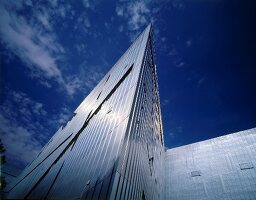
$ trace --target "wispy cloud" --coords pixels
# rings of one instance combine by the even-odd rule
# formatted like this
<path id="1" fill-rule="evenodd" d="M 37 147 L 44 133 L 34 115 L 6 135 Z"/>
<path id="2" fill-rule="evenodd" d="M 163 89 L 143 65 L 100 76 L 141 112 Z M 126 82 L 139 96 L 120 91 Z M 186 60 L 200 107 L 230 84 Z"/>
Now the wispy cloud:
<path id="1" fill-rule="evenodd" d="M 24 93 L 11 90 L 8 90 L 7 96 L 5 101 L 0 107 L 0 128 L 2 140 L 6 148 L 7 161 L 13 162 L 24 166 L 34 158 L 47 140 L 50 135 L 46 133 L 50 130 L 42 125 L 44 124 L 41 120 L 48 114 L 42 103 L 35 101 L 30 98 Z"/>
<path id="2" fill-rule="evenodd" d="M 186 41 L 186 47 L 191 47 L 192 43 L 192 39 L 190 39 Z"/>
<path id="3" fill-rule="evenodd" d="M 90 29 L 91 25 L 91 22 L 88 16 L 84 13 L 83 13 L 78 17 L 77 22 L 75 26 L 76 30 L 78 27 L 78 26 L 82 26 L 80 25 L 84 26 L 84 27 L 87 31 L 89 27 Z"/>
<path id="4" fill-rule="evenodd" d="M 43 13 L 38 13 L 37 16 L 38 21 L 48 30 L 52 30 L 52 26 L 49 22 L 49 15 L 45 12 Z"/>
<path id="5" fill-rule="evenodd" d="M 176 58 L 173 62 L 174 66 L 177 68 L 182 68 L 185 64 L 185 63 L 182 58 L 178 57 L 180 58 Z"/>
<path id="6" fill-rule="evenodd" d="M 168 136 L 168 139 L 172 139 L 171 140 L 176 138 L 178 134 L 179 135 L 183 133 L 183 127 L 181 126 L 177 126 L 173 128 L 172 131 L 171 130 L 167 136 Z"/>
<path id="7" fill-rule="evenodd" d="M 150 12 L 147 6 L 144 2 L 134 2 L 133 4 L 129 4 L 127 8 L 127 9 L 130 19 L 128 22 L 128 24 L 131 30 L 137 30 L 142 26 L 144 26 L 147 22 L 147 17 Z"/>
<path id="8" fill-rule="evenodd" d="M 165 106 L 169 104 L 171 102 L 167 99 L 165 99 L 162 101 L 162 105 Z"/>
<path id="9" fill-rule="evenodd" d="M 124 7 L 120 5 L 117 5 L 116 8 L 116 14 L 119 16 L 123 16 L 124 14 Z"/>
<path id="10" fill-rule="evenodd" d="M 78 79 L 83 80 L 85 80 L 80 84 L 81 88 L 80 89 L 84 91 L 89 89 L 89 90 L 93 89 L 94 86 L 95 88 L 96 83 L 100 81 L 100 80 L 104 75 L 104 73 L 102 71 L 102 67 L 98 66 L 92 66 L 88 67 L 88 64 L 85 60 L 79 67 L 79 74 L 77 77 Z M 104 64 L 104 59 L 103 62 Z"/>
<path id="11" fill-rule="evenodd" d="M 48 46 L 49 42 L 54 40 L 51 35 L 47 34 L 42 34 L 39 29 L 37 29 L 36 25 L 34 26 L 29 25 L 26 21 L 25 18 L 19 17 L 13 12 L 11 13 L 6 9 L 5 5 L 1 5 L 0 10 L 1 14 L 0 23 L 1 25 L 0 32 L 2 40 L 6 43 L 9 48 L 26 63 L 37 67 L 47 78 L 56 77 L 60 82 L 62 78 L 61 73 L 57 66 L 56 61 L 57 58 L 52 55 L 48 48 L 54 49 Z M 53 48 L 57 51 L 56 53 L 60 52 L 59 45 Z"/>
<path id="12" fill-rule="evenodd" d="M 172 0 L 172 6 L 174 9 L 183 10 L 185 7 L 184 1 L 182 0 Z"/>
<path id="13" fill-rule="evenodd" d="M 174 132 L 169 132 L 169 136 L 168 134 L 169 139 L 174 139 L 176 135 Z"/>
<path id="14" fill-rule="evenodd" d="M 6 150 L 7 162 L 12 162 L 16 164 L 25 166 L 27 164 L 32 161 L 32 160 L 38 153 L 42 147 L 42 144 L 34 137 L 34 133 L 12 121 L 11 121 L 2 115 L 0 113 L 0 128 L 2 140 L 5 146 Z"/>
<path id="15" fill-rule="evenodd" d="M 87 48 L 86 44 L 82 43 L 78 44 L 77 45 L 76 43 L 75 48 L 78 53 L 78 55 L 80 55 L 85 54 L 86 46 Z"/>
<path id="16" fill-rule="evenodd" d="M 82 3 L 85 9 L 90 10 L 88 9 L 92 10 L 95 10 L 97 6 L 101 3 L 101 0 L 82 0 Z"/>
<path id="17" fill-rule="evenodd" d="M 173 46 L 170 50 L 167 55 L 170 56 L 176 56 L 178 53 L 177 49 Z"/>
<path id="18" fill-rule="evenodd" d="M 123 32 L 124 28 L 123 25 L 120 25 L 118 29 L 120 31 L 118 32 Z"/>
<path id="19" fill-rule="evenodd" d="M 147 24 L 152 23 L 156 21 L 156 19 L 155 14 L 159 11 L 156 9 L 151 9 L 152 5 L 153 5 L 152 2 L 148 1 L 132 1 L 124 2 L 120 1 L 116 6 L 116 14 L 121 18 L 126 20 L 128 29 L 130 32 L 128 33 L 132 41 Z M 122 27 L 121 30 L 123 30 Z"/>
<path id="20" fill-rule="evenodd" d="M 82 0 L 83 6 L 86 8 L 90 8 L 92 5 L 90 1 L 91 0 Z"/>
<path id="21" fill-rule="evenodd" d="M 53 30 L 50 20 L 50 14 L 44 9 L 38 10 L 38 12 L 33 13 L 34 17 L 28 18 L 24 16 L 21 16 L 17 13 L 26 6 L 26 4 L 3 1 L 0 4 L 1 19 L 0 17 L 0 35 L 1 39 L 9 50 L 10 50 L 23 61 L 30 70 L 30 76 L 39 80 L 39 82 L 47 87 L 51 87 L 50 81 L 56 81 L 63 89 L 67 91 L 67 94 L 71 95 L 75 92 L 74 87 L 74 83 L 69 83 L 66 76 L 64 76 L 59 66 L 59 63 L 63 62 L 63 58 L 65 51 L 64 47 L 58 42 L 57 36 Z M 65 11 L 61 11 L 62 15 L 65 15 Z"/>
<path id="22" fill-rule="evenodd" d="M 181 61 L 177 63 L 176 66 L 176 67 L 180 68 L 184 66 L 186 64 L 182 61 Z"/>
<path id="23" fill-rule="evenodd" d="M 20 91 L 14 91 L 9 89 L 5 100 L 1 106 L 0 104 L 0 126 L 1 138 L 6 148 L 7 162 L 15 163 L 24 166 L 33 160 L 42 147 L 49 139 L 54 131 L 61 125 L 65 123 L 72 116 L 72 112 L 65 106 L 59 109 L 59 111 L 54 113 L 48 113 L 42 103 L 34 100 L 25 93 Z"/>

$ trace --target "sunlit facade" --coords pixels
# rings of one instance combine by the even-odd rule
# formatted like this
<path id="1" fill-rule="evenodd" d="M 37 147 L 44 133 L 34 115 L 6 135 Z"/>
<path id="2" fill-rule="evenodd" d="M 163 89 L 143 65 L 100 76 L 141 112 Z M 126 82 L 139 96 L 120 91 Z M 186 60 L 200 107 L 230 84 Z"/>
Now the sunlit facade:
<path id="1" fill-rule="evenodd" d="M 161 175 L 164 152 L 163 143 L 163 135 L 160 110 L 158 87 L 152 47 L 152 33 L 151 26 L 148 26 L 93 90 L 84 100 L 75 111 L 72 119 L 64 126 L 59 129 L 41 151 L 37 157 L 22 173 L 17 179 L 10 192 L 8 198 L 55 199 L 142 199 L 161 199 L 163 184 Z"/>
<path id="2" fill-rule="evenodd" d="M 152 29 L 149 25 L 98 84 L 76 109 L 71 120 L 57 131 L 37 156 L 34 161 L 30 163 L 12 185 L 8 198 L 13 199 L 103 199 L 118 200 L 122 199 L 133 200 L 209 200 L 224 199 L 229 200 L 233 199 L 242 200 L 256 199 L 256 129 L 254 129 L 168 150 L 164 150 L 164 144 L 158 84 L 153 52 Z"/>

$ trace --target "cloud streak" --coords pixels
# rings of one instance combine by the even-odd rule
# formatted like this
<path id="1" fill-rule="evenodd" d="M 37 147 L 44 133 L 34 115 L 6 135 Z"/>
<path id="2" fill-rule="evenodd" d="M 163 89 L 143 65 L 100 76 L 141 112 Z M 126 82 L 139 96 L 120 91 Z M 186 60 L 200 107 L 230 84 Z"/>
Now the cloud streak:
<path id="1" fill-rule="evenodd" d="M 26 6 L 21 3 L 16 4 L 12 2 L 2 1 L 0 4 L 1 19 L 0 17 L 0 33 L 1 39 L 9 50 L 10 50 L 23 61 L 30 70 L 30 77 L 39 79 L 39 82 L 49 88 L 51 87 L 50 81 L 56 81 L 62 89 L 66 91 L 68 95 L 73 95 L 78 87 L 76 79 L 75 81 L 68 82 L 67 79 L 70 80 L 69 76 L 64 76 L 58 64 L 63 62 L 63 58 L 65 51 L 62 45 L 58 43 L 57 35 L 53 31 L 50 21 L 50 14 L 45 9 L 35 12 L 32 17 L 28 19 L 24 16 L 18 15 L 18 11 L 22 10 Z"/>
<path id="2" fill-rule="evenodd" d="M 1 138 L 6 148 L 7 162 L 16 164 L 23 167 L 33 160 L 43 146 L 50 138 L 52 134 L 60 125 L 65 124 L 72 114 L 69 109 L 65 106 L 59 109 L 59 111 L 54 113 L 48 113 L 42 103 L 34 100 L 29 97 L 26 93 L 20 91 L 16 91 L 8 89 L 6 99 L 2 105 L 0 105 L 0 132 Z"/>
<path id="3" fill-rule="evenodd" d="M 133 40 L 139 34 L 142 29 L 143 28 L 150 23 L 154 23 L 156 20 L 157 9 L 151 9 L 152 6 L 153 8 L 153 3 L 149 1 L 134 1 L 124 2 L 120 1 L 116 6 L 116 13 L 120 18 L 125 20 L 126 21 L 129 32 L 130 39 Z M 122 30 L 121 26 L 119 29 Z"/>
<path id="4" fill-rule="evenodd" d="M 32 160 L 38 153 L 42 147 L 42 145 L 34 136 L 33 132 L 32 132 L 12 121 L 11 121 L 2 115 L 0 113 L 0 125 L 1 137 L 3 137 L 3 142 L 6 148 L 7 160 L 7 162 L 11 162 L 24 166 L 30 162 L 32 161 Z"/>

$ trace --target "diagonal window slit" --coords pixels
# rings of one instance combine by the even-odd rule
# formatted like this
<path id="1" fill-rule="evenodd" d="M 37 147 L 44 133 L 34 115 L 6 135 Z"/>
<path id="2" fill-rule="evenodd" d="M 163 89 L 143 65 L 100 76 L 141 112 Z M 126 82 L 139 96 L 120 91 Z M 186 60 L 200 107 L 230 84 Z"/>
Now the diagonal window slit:
<path id="1" fill-rule="evenodd" d="M 54 179 L 49 189 L 46 194 L 44 199 L 47 199 L 47 197 L 49 194 L 53 186 L 57 179 L 57 177 L 58 177 L 63 166 L 65 161 L 64 160 L 61 166 Z"/>
<path id="2" fill-rule="evenodd" d="M 92 118 L 99 112 L 103 104 L 109 99 L 122 83 L 128 76 L 132 70 L 133 68 L 133 64 L 126 72 L 113 88 L 105 98 L 95 110 L 94 112 L 91 111 L 88 116 L 80 130 L 77 133 L 69 142 L 64 149 L 60 154 L 53 162 L 48 168 L 42 176 L 35 184 L 30 190 L 25 197 L 25 200 L 29 195 L 35 188 L 43 179 L 49 172 L 53 165 L 59 161 L 61 157 L 65 154 L 67 150 L 71 147 L 71 151 L 74 146 L 76 142 L 80 135 L 87 126 Z M 44 160 L 37 165 L 33 170 L 29 172 L 26 176 L 29 174 L 45 160 L 49 155 L 44 159 Z M 61 143 L 51 154 L 58 148 L 64 143 Z M 12 189 L 20 182 L 25 178 L 25 177 L 17 183 Z"/>
<path id="3" fill-rule="evenodd" d="M 14 188 L 23 180 L 30 174 L 41 164 L 51 155 L 61 146 L 73 135 L 73 133 L 69 136 L 62 142 L 50 153 L 40 162 L 28 173 L 19 181 L 10 189 L 10 191 Z"/>

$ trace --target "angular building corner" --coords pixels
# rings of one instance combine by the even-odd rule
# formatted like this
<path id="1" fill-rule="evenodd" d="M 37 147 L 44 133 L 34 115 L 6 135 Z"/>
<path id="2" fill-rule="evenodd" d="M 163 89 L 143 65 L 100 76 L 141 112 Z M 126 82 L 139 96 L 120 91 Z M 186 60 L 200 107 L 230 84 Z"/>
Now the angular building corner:
<path id="1" fill-rule="evenodd" d="M 75 111 L 72 119 L 57 131 L 37 156 L 34 161 L 30 163 L 16 180 L 11 189 L 8 198 L 15 199 L 153 199 L 162 199 L 162 193 L 163 184 L 162 171 L 164 155 L 164 144 L 156 70 L 154 62 L 151 25 L 149 25 L 79 106 Z"/>
<path id="2" fill-rule="evenodd" d="M 58 130 L 37 156 L 25 169 L 12 185 L 8 198 L 13 199 L 82 199 L 87 200 L 92 199 L 131 200 L 139 199 L 146 200 L 214 200 L 219 199 L 256 200 L 256 128 L 235 133 L 208 140 L 171 149 L 165 150 L 156 69 L 154 61 L 153 48 L 152 28 L 150 24 L 134 42 L 105 76 L 84 100 L 75 111 L 72 119 Z"/>

